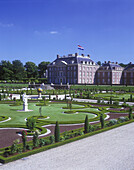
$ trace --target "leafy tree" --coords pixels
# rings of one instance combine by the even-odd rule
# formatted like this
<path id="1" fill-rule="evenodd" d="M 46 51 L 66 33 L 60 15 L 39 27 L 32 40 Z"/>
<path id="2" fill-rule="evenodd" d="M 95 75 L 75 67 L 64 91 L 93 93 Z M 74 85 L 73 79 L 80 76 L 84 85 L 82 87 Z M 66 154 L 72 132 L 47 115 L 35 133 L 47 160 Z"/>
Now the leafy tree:
<path id="1" fill-rule="evenodd" d="M 100 116 L 101 128 L 104 128 L 104 117 L 102 113 Z"/>
<path id="2" fill-rule="evenodd" d="M 3 60 L 2 60 L 0 64 L 0 79 L 3 80 L 12 80 L 13 73 L 12 69 L 12 65 L 9 61 Z"/>
<path id="3" fill-rule="evenodd" d="M 36 120 L 34 118 L 30 118 L 28 119 L 27 120 L 26 125 L 28 129 L 30 129 L 32 132 L 33 130 L 36 126 Z"/>
<path id="4" fill-rule="evenodd" d="M 21 80 L 26 77 L 26 74 L 25 69 L 22 62 L 19 60 L 15 60 L 11 62 L 13 63 L 12 64 L 13 70 L 12 68 L 13 74 L 13 79 L 16 80 Z"/>
<path id="5" fill-rule="evenodd" d="M 86 115 L 84 127 L 84 133 L 88 133 L 89 131 L 89 126 L 88 115 Z"/>
<path id="6" fill-rule="evenodd" d="M 126 67 L 128 64 L 119 63 L 120 66 L 122 67 Z"/>
<path id="7" fill-rule="evenodd" d="M 27 78 L 37 78 L 38 76 L 38 69 L 35 63 L 31 62 L 26 62 L 25 66 L 24 66 L 26 70 Z"/>
<path id="8" fill-rule="evenodd" d="M 55 126 L 55 130 L 54 134 L 55 138 L 55 142 L 59 142 L 60 140 L 60 130 L 58 121 L 57 121 Z"/>
<path id="9" fill-rule="evenodd" d="M 39 77 L 41 78 L 44 77 L 44 73 L 46 73 L 48 63 L 49 65 L 50 63 L 51 62 L 47 62 L 43 61 L 44 62 L 41 62 L 38 66 Z"/>
<path id="10" fill-rule="evenodd" d="M 101 66 L 101 61 L 98 61 L 97 64 Z"/>

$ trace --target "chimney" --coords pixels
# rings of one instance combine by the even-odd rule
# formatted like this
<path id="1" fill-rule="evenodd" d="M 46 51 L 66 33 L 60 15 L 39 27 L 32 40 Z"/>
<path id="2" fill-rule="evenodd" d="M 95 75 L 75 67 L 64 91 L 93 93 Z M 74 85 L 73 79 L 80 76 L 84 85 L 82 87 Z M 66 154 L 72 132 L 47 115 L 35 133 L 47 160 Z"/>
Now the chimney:
<path id="1" fill-rule="evenodd" d="M 89 54 L 86 56 L 90 58 L 90 55 Z"/>
<path id="2" fill-rule="evenodd" d="M 75 53 L 75 57 L 79 56 L 78 55 L 78 53 Z"/>
<path id="3" fill-rule="evenodd" d="M 59 54 L 58 56 L 57 54 L 57 59 L 60 58 Z"/>
<path id="4" fill-rule="evenodd" d="M 82 54 L 80 55 L 84 57 L 84 54 Z"/>

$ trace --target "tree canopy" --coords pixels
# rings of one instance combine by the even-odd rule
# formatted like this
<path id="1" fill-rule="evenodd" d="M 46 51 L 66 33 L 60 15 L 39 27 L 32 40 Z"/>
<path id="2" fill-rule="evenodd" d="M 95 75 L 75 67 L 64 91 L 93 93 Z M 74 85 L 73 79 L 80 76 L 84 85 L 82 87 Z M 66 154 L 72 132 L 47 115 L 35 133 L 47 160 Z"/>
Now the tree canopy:
<path id="1" fill-rule="evenodd" d="M 31 79 L 34 78 L 43 78 L 44 76 L 45 71 L 46 73 L 47 65 L 51 62 L 47 62 L 43 61 L 42 62 L 38 64 L 38 66 L 33 62 L 29 61 L 25 63 L 25 65 L 23 65 L 23 63 L 19 60 L 15 60 L 11 62 L 10 61 L 2 60 L 1 59 L 0 66 L 0 80 L 21 80 L 27 78 Z"/>

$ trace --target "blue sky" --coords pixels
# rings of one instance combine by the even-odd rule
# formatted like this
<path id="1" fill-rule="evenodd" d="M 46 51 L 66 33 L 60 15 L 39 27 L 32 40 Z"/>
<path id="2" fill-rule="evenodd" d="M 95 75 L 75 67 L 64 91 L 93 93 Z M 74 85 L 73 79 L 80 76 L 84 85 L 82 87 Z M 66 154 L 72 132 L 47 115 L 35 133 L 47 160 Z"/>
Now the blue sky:
<path id="1" fill-rule="evenodd" d="M 134 0 L 0 0 L 0 60 L 7 60 L 12 61 L 16 59 L 21 60 L 24 64 L 28 61 L 32 61 L 38 64 L 43 61 L 53 61 L 58 53 L 60 56 L 77 52 L 77 45 L 83 46 L 85 50 L 81 52 L 85 54 L 85 55 L 90 54 L 91 58 L 96 62 L 99 61 L 116 61 L 125 63 L 134 62 Z"/>

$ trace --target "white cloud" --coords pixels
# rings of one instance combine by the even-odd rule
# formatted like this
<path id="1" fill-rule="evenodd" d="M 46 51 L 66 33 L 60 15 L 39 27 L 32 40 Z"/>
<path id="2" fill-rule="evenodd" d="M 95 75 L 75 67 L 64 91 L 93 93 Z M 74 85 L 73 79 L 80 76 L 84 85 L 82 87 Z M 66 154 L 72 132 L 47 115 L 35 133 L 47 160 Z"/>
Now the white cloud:
<path id="1" fill-rule="evenodd" d="M 58 32 L 56 31 L 50 31 L 50 34 L 58 34 Z"/>
<path id="2" fill-rule="evenodd" d="M 34 34 L 40 36 L 45 36 L 50 34 L 54 35 L 52 34 L 58 34 L 58 31 L 48 31 L 50 32 L 46 31 L 40 31 L 36 30 L 35 29 Z"/>
<path id="3" fill-rule="evenodd" d="M 10 23 L 12 24 L 5 24 L 0 22 L 0 27 L 6 27 L 7 28 L 15 26 L 13 25 L 15 24 Z"/>

